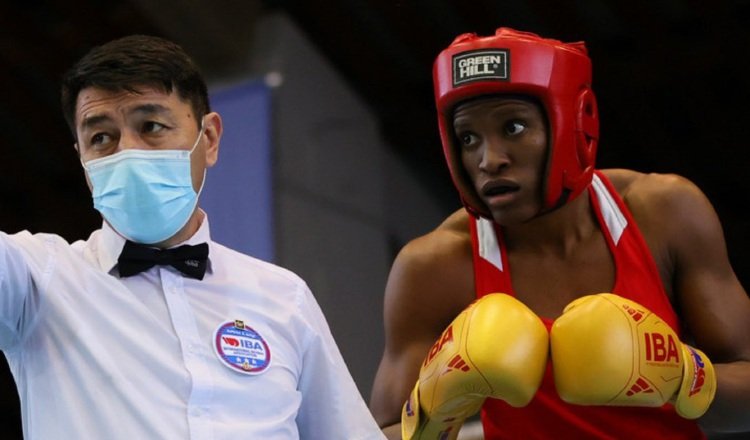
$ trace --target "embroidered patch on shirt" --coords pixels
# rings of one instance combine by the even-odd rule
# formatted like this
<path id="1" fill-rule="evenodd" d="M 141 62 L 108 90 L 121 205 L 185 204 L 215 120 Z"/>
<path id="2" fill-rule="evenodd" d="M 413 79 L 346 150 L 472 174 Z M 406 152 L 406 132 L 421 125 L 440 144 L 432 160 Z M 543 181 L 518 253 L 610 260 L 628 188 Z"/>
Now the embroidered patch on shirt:
<path id="1" fill-rule="evenodd" d="M 267 343 L 260 334 L 240 320 L 235 320 L 220 324 L 214 333 L 214 346 L 215 352 L 222 363 L 231 369 L 240 373 L 253 375 L 263 373 L 267 368 L 271 359 L 271 353 Z"/>

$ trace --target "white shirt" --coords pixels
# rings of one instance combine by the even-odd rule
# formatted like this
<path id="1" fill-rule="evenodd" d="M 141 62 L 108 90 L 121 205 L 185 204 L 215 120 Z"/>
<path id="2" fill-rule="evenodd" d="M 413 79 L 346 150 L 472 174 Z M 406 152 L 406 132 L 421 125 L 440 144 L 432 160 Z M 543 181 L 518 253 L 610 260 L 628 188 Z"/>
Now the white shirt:
<path id="1" fill-rule="evenodd" d="M 60 236 L 22 232 L 11 236 L 0 232 L 0 348 L 4 351 L 15 379 L 21 402 L 25 439 L 249 439 L 380 439 L 384 438 L 365 405 L 345 365 L 320 308 L 305 283 L 290 271 L 236 252 L 210 240 L 207 218 L 187 244 L 209 243 L 209 266 L 203 281 L 185 277 L 170 266 L 158 266 L 133 277 L 119 278 L 116 263 L 125 240 L 106 225 L 87 240 L 68 244 Z M 214 333 L 222 324 L 240 320 L 258 336 L 248 341 L 267 347 L 255 368 L 261 372 L 252 375 L 221 361 L 218 353 L 232 351 L 231 335 Z M 225 350 L 216 347 L 226 337 Z"/>

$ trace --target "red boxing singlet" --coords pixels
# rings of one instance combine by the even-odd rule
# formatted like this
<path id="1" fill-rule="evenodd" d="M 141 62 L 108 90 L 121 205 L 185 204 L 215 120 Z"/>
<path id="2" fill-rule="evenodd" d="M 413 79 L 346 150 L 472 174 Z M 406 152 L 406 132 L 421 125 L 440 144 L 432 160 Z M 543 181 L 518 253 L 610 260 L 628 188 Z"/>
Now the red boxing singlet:
<path id="1" fill-rule="evenodd" d="M 541 387 L 530 404 L 523 408 L 514 408 L 500 400 L 488 398 L 482 409 L 482 421 L 486 440 L 514 439 L 541 439 L 706 439 L 696 422 L 680 418 L 669 404 L 656 408 L 571 405 L 563 402 L 557 394 L 549 361 Z M 629 211 L 607 178 L 597 171 L 588 190 L 593 208 L 614 259 L 616 273 L 613 293 L 640 303 L 656 314 L 680 334 L 679 322 L 666 294 L 652 256 Z M 510 270 L 500 227 L 487 219 L 471 219 L 470 224 L 473 250 L 475 281 L 477 298 L 497 291 L 514 296 Z M 554 320 L 542 318 L 549 331 Z"/>

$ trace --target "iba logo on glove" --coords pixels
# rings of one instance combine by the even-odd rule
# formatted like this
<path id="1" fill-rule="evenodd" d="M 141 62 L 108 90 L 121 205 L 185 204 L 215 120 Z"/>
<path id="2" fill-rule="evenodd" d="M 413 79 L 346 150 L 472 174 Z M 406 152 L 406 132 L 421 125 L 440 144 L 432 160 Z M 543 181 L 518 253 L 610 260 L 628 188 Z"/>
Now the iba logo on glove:
<path id="1" fill-rule="evenodd" d="M 671 333 L 651 332 L 643 332 L 645 355 L 645 360 L 652 363 L 671 362 L 677 364 L 680 362 L 677 343 Z M 640 323 L 643 317 L 651 314 L 627 304 L 620 304 L 623 309 L 636 323 Z"/>
<path id="2" fill-rule="evenodd" d="M 450 325 L 443 333 L 441 337 L 434 343 L 430 350 L 428 354 L 425 358 L 423 363 L 423 367 L 427 366 L 443 348 L 445 344 L 453 342 L 453 325 Z"/>
<path id="3" fill-rule="evenodd" d="M 676 364 L 679 363 L 679 358 L 676 341 L 670 334 L 643 332 L 644 339 L 645 355 L 646 362 L 672 362 Z"/>

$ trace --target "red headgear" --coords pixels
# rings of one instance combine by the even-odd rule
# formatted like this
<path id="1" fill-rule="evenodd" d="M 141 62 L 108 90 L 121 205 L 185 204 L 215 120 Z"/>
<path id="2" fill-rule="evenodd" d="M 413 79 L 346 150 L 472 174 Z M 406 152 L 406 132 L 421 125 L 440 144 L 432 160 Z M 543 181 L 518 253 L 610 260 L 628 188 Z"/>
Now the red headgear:
<path id="1" fill-rule="evenodd" d="M 499 27 L 494 36 L 480 37 L 472 33 L 459 35 L 451 45 L 439 54 L 433 66 L 433 78 L 440 133 L 444 151 L 453 180 L 467 209 L 474 214 L 492 218 L 488 210 L 474 189 L 462 165 L 453 130 L 453 111 L 458 104 L 468 99 L 484 95 L 501 94 L 527 95 L 539 99 L 547 115 L 550 132 L 543 205 L 545 210 L 554 209 L 581 193 L 592 180 L 599 129 L 598 114 L 595 97 L 591 87 L 591 64 L 584 42 L 564 43 L 557 40 L 542 38 L 535 34 Z"/>

